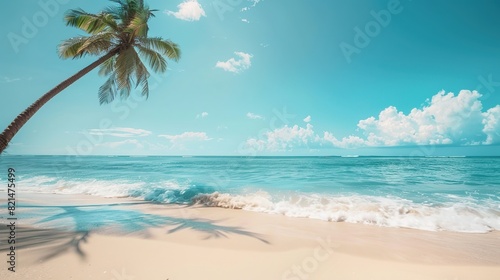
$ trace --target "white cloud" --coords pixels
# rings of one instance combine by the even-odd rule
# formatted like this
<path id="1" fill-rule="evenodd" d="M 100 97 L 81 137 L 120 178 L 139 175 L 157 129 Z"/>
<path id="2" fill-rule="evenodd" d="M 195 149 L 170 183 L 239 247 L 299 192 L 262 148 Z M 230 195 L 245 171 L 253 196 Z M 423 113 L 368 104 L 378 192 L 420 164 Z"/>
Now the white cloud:
<path id="1" fill-rule="evenodd" d="M 179 148 L 185 148 L 185 145 L 194 142 L 198 142 L 209 141 L 213 138 L 209 138 L 207 134 L 204 132 L 184 132 L 184 133 L 176 135 L 159 135 L 158 137 L 164 138 L 168 140 L 169 140 L 172 145 L 172 148 L 178 147 Z"/>
<path id="2" fill-rule="evenodd" d="M 324 132 L 323 137 L 324 138 L 317 138 L 317 140 L 326 142 L 327 143 L 331 143 L 334 147 L 343 148 L 356 148 L 360 147 L 365 146 L 365 140 L 357 136 L 352 136 L 345 137 L 340 140 L 337 139 L 332 133 L 328 132 Z"/>
<path id="3" fill-rule="evenodd" d="M 482 131 L 486 134 L 487 137 L 483 144 L 493 144 L 500 143 L 500 105 L 499 105 L 486 111 L 483 115 L 484 118 L 482 122 L 484 126 Z"/>
<path id="4" fill-rule="evenodd" d="M 252 138 L 247 140 L 244 147 L 247 152 L 249 149 L 260 152 L 266 151 L 275 152 L 280 152 L 292 150 L 298 148 L 302 148 L 306 147 L 309 149 L 320 146 L 324 144 L 330 144 L 336 147 L 348 148 L 357 147 L 359 142 L 364 143 L 364 140 L 354 137 L 345 138 L 339 141 L 329 132 L 325 132 L 323 136 L 316 134 L 311 124 L 307 122 L 306 127 L 301 127 L 297 125 L 290 127 L 286 125 L 284 127 L 275 129 L 267 132 L 260 139 Z"/>
<path id="5" fill-rule="evenodd" d="M 0 78 L 0 83 L 9 83 L 16 82 L 21 80 L 21 78 L 12 78 L 5 76 L 1 77 Z"/>
<path id="6" fill-rule="evenodd" d="M 239 73 L 247 69 L 251 66 L 251 58 L 254 57 L 250 54 L 249 54 L 242 52 L 235 52 L 235 53 L 240 59 L 236 60 L 235 58 L 231 58 L 228 60 L 224 62 L 223 61 L 219 61 L 216 63 L 216 67 L 222 69 L 226 71 L 235 73 Z"/>
<path id="7" fill-rule="evenodd" d="M 34 78 L 30 77 L 17 77 L 13 78 L 13 77 L 2 76 L 1 78 L 0 76 L 0 83 L 10 83 L 24 81 L 30 81 Z"/>
<path id="8" fill-rule="evenodd" d="M 247 118 L 255 120 L 260 119 L 258 120 L 262 120 L 266 119 L 264 117 L 254 113 L 249 112 L 246 114 Z"/>
<path id="9" fill-rule="evenodd" d="M 372 117 L 359 121 L 358 126 L 362 136 L 352 135 L 339 139 L 330 132 L 316 133 L 310 123 L 310 115 L 303 120 L 307 123 L 305 128 L 296 125 L 292 127 L 285 126 L 266 133 L 259 139 L 251 138 L 246 141 L 245 146 L 258 151 L 285 151 L 301 147 L 309 147 L 313 145 L 329 145 L 339 148 L 379 147 L 414 145 L 444 145 L 448 144 L 463 145 L 495 144 L 500 143 L 500 105 L 483 112 L 482 104 L 479 99 L 481 95 L 475 91 L 462 90 L 458 95 L 442 91 L 435 95 L 421 108 L 413 108 L 408 115 L 398 111 L 396 107 L 390 106 L 380 112 L 377 118 Z"/>
<path id="10" fill-rule="evenodd" d="M 129 128 L 119 127 L 114 127 L 116 128 L 100 129 L 90 129 L 89 132 L 90 135 L 99 135 L 106 136 L 121 137 L 125 138 L 134 137 L 142 137 L 151 135 L 151 131 L 146 130 L 142 129 Z"/>
<path id="11" fill-rule="evenodd" d="M 241 21 L 246 23 L 250 23 L 251 22 L 247 19 L 241 19 Z"/>
<path id="12" fill-rule="evenodd" d="M 399 111 L 395 107 L 391 106 L 385 109 L 379 114 L 378 118 L 372 117 L 362 120 L 358 123 L 358 127 L 362 130 L 366 137 L 366 145 L 371 146 L 396 146 L 412 144 L 422 145 L 445 144 L 454 144 L 465 145 L 470 144 L 479 140 L 485 136 L 482 131 L 482 123 L 483 119 L 482 110 L 482 105 L 479 99 L 482 96 L 476 91 L 471 91 L 463 90 L 457 95 L 442 91 L 432 97 L 428 104 L 421 109 L 415 108 L 407 115 Z"/>
<path id="13" fill-rule="evenodd" d="M 169 11 L 165 11 L 166 14 L 175 16 L 176 18 L 187 21 L 196 21 L 200 20 L 201 16 L 206 16 L 205 11 L 204 11 L 202 6 L 196 1 L 198 0 L 186 0 L 177 6 L 179 10 L 177 12 Z"/>
<path id="14" fill-rule="evenodd" d="M 246 141 L 246 146 L 254 149 L 258 151 L 285 151 L 290 150 L 296 147 L 309 144 L 316 141 L 316 137 L 313 130 L 313 126 L 311 124 L 307 124 L 306 128 L 300 127 L 296 125 L 292 127 L 285 126 L 265 133 L 265 139 L 259 139 L 251 138 Z"/>
<path id="15" fill-rule="evenodd" d="M 209 115 L 208 112 L 203 112 L 201 113 L 196 115 L 197 120 L 198 119 L 201 118 L 205 118 Z"/>

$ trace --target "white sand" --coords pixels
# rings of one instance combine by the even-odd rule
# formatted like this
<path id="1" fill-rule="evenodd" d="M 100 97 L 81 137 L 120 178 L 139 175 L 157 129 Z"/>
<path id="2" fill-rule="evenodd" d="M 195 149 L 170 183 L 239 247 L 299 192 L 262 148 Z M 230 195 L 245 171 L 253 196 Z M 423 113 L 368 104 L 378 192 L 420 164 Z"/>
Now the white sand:
<path id="1" fill-rule="evenodd" d="M 407 229 L 384 228 L 375 226 L 326 222 L 308 219 L 298 219 L 244 211 L 215 208 L 170 206 L 157 204 L 126 204 L 101 207 L 89 204 L 109 204 L 130 202 L 125 200 L 95 198 L 89 196 L 33 195 L 25 199 L 25 203 L 45 201 L 44 205 L 78 205 L 82 207 L 59 208 L 56 212 L 52 207 L 20 208 L 18 212 L 35 213 L 42 217 L 19 220 L 24 227 L 17 229 L 17 245 L 23 247 L 16 250 L 16 273 L 10 273 L 4 260 L 0 266 L 0 279 L 79 279 L 134 280 L 232 279 L 286 279 L 290 280 L 317 279 L 438 279 L 442 280 L 483 279 L 500 280 L 500 233 L 470 234 L 443 232 L 430 232 Z M 79 232 L 63 232 L 59 230 L 39 228 L 56 225 L 73 223 L 91 227 Z M 107 225 L 96 224 L 97 230 L 91 226 L 100 212 Z M 6 227 L 2 226 L 0 249 L 5 250 Z M 36 219 L 40 220 L 47 216 L 54 218 L 52 223 L 35 224 Z M 6 251 L 2 251 L 3 260 L 7 259 Z"/>

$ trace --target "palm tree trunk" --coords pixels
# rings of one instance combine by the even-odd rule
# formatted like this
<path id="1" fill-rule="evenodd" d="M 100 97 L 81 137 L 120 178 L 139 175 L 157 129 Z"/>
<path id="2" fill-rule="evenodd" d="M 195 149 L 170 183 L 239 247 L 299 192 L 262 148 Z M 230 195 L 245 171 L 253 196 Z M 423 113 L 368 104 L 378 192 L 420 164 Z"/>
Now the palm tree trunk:
<path id="1" fill-rule="evenodd" d="M 4 151 L 8 144 L 16 134 L 39 109 L 46 103 L 56 95 L 82 77 L 113 56 L 119 52 L 119 48 L 115 48 L 94 62 L 78 72 L 61 83 L 52 89 L 37 100 L 14 119 L 10 125 L 0 134 L 0 154 Z"/>

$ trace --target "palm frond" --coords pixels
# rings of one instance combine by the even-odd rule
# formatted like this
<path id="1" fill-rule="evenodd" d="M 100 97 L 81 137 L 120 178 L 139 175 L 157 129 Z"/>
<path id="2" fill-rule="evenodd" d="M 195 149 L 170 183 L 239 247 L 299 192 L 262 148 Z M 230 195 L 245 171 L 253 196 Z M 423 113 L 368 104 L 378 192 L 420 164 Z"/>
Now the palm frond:
<path id="1" fill-rule="evenodd" d="M 118 29 L 118 25 L 116 21 L 112 15 L 106 13 L 94 14 L 88 13 L 81 9 L 74 9 L 67 12 L 65 16 L 66 25 L 76 27 L 90 34 L 95 34 L 101 32 L 105 30 L 112 30 L 116 31 Z"/>
<path id="2" fill-rule="evenodd" d="M 123 9 L 122 5 L 119 4 L 118 6 L 109 6 L 105 8 L 103 12 L 112 16 L 115 21 L 121 21 L 121 16 Z M 109 0 L 116 3 L 118 1 Z"/>
<path id="3" fill-rule="evenodd" d="M 130 33 L 134 35 L 132 36 L 139 37 L 147 37 L 147 35 L 149 28 L 147 23 L 149 16 L 149 15 L 146 11 L 142 11 L 137 13 L 125 30 Z"/>
<path id="4" fill-rule="evenodd" d="M 127 99 L 130 95 L 131 89 L 129 88 L 122 88 L 120 91 L 120 98 L 123 100 Z"/>
<path id="5" fill-rule="evenodd" d="M 150 67 L 154 72 L 164 73 L 167 69 L 167 63 L 164 57 L 159 53 L 152 49 L 151 49 L 138 45 L 137 47 L 139 51 L 139 54 L 147 60 Z"/>
<path id="6" fill-rule="evenodd" d="M 79 51 L 84 55 L 88 54 L 93 55 L 99 55 L 103 53 L 107 52 L 117 45 L 114 42 L 114 33 L 108 32 L 102 32 L 89 37 L 80 47 Z"/>
<path id="7" fill-rule="evenodd" d="M 131 48 L 131 49 L 127 51 L 127 55 L 126 58 L 130 65 L 134 65 L 129 74 L 129 81 L 135 80 L 135 88 L 142 84 L 142 95 L 147 97 L 149 93 L 149 89 L 147 81 L 150 75 L 146 67 L 145 67 L 135 49 Z M 128 97 L 130 89 L 127 94 Z"/>
<path id="8" fill-rule="evenodd" d="M 99 74 L 99 75 L 104 76 L 106 76 L 113 72 L 115 67 L 114 68 L 115 62 L 115 57 L 111 57 L 111 58 L 102 63 L 100 67 Z"/>
<path id="9" fill-rule="evenodd" d="M 136 78 L 135 76 L 136 82 L 136 87 L 137 87 L 142 84 L 142 96 L 146 96 L 146 99 L 149 95 L 149 90 L 148 79 L 150 75 L 147 69 L 144 65 L 140 59 L 138 54 L 134 51 L 134 56 L 136 68 L 135 70 Z"/>
<path id="10" fill-rule="evenodd" d="M 116 86 L 115 79 L 116 79 L 114 74 L 112 74 L 108 79 L 99 89 L 98 93 L 99 101 L 100 105 L 105 104 L 111 103 L 114 99 L 116 95 Z"/>
<path id="11" fill-rule="evenodd" d="M 150 38 L 137 38 L 139 44 L 146 48 L 153 49 L 166 56 L 170 59 L 177 61 L 180 59 L 181 55 L 180 49 L 178 45 L 169 40 L 166 40 L 159 37 L 152 37 Z"/>
<path id="12" fill-rule="evenodd" d="M 82 45 L 87 41 L 88 37 L 74 37 L 69 39 L 65 40 L 59 44 L 58 48 L 58 52 L 60 57 L 65 59 L 68 58 L 75 58 L 80 57 L 83 55 L 79 51 Z"/>
<path id="13" fill-rule="evenodd" d="M 149 88 L 148 79 L 145 79 L 141 81 L 142 88 L 141 95 L 146 97 L 147 100 L 149 96 Z"/>
<path id="14" fill-rule="evenodd" d="M 115 68 L 117 87 L 120 90 L 126 89 L 129 94 L 132 84 L 131 80 L 132 74 L 135 70 L 136 64 L 135 66 L 135 61 L 133 56 L 135 52 L 134 48 L 129 48 L 123 51 L 122 51 L 117 55 L 115 63 Z"/>
<path id="15" fill-rule="evenodd" d="M 143 9 L 143 5 L 142 1 L 132 0 L 110 0 L 120 5 L 116 8 L 112 10 L 114 10 L 116 15 L 120 18 L 121 24 L 125 27 L 129 25 L 132 20 L 135 16 L 137 11 Z"/>

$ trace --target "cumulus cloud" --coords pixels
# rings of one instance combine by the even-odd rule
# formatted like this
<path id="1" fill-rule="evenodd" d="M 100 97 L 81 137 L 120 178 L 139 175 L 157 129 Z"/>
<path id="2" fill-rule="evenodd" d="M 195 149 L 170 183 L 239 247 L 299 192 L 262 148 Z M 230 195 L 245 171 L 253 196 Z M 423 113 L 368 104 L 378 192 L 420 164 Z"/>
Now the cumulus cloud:
<path id="1" fill-rule="evenodd" d="M 493 144 L 500 143 L 500 105 L 497 106 L 488 110 L 483 114 L 483 118 L 482 123 L 484 126 L 482 131 L 487 137 L 483 144 Z"/>
<path id="2" fill-rule="evenodd" d="M 258 151 L 285 151 L 316 141 L 316 137 L 313 130 L 313 126 L 311 124 L 307 124 L 305 128 L 295 125 L 292 127 L 285 125 L 284 127 L 276 129 L 275 130 L 266 132 L 263 139 L 250 138 L 246 142 L 246 146 L 254 149 Z"/>
<path id="3" fill-rule="evenodd" d="M 346 137 L 343 138 L 339 140 L 331 133 L 329 132 L 325 132 L 324 131 L 322 139 L 321 137 L 315 138 L 318 140 L 325 143 L 329 143 L 338 148 L 346 148 L 348 149 L 361 147 L 365 145 L 365 140 L 357 136 L 353 136 L 353 135 Z"/>
<path id="4" fill-rule="evenodd" d="M 264 117 L 254 113 L 250 112 L 249 112 L 246 114 L 247 118 L 255 120 L 264 120 Z"/>
<path id="5" fill-rule="evenodd" d="M 208 112 L 203 112 L 201 113 L 196 115 L 197 120 L 198 119 L 201 118 L 205 118 L 209 115 Z"/>
<path id="6" fill-rule="evenodd" d="M 242 22 L 246 23 L 250 23 L 251 22 L 247 19 L 241 19 Z"/>
<path id="7" fill-rule="evenodd" d="M 216 67 L 219 68 L 224 69 L 222 70 L 235 73 L 239 73 L 247 69 L 251 66 L 251 58 L 254 57 L 250 54 L 249 54 L 242 52 L 235 52 L 235 53 L 239 58 L 240 59 L 231 58 L 228 60 L 224 62 L 223 61 L 219 61 L 216 63 Z"/>
<path id="8" fill-rule="evenodd" d="M 146 130 L 142 129 L 129 128 L 121 127 L 114 127 L 116 128 L 100 129 L 90 129 L 89 132 L 90 135 L 108 136 L 119 137 L 127 138 L 132 137 L 142 137 L 151 135 L 151 131 Z"/>
<path id="9" fill-rule="evenodd" d="M 187 0 L 176 6 L 178 7 L 178 11 L 177 12 L 169 11 L 165 11 L 166 14 L 171 15 L 179 19 L 187 21 L 196 21 L 200 20 L 201 16 L 206 16 L 205 12 L 202 6 L 196 1 L 198 0 Z"/>
<path id="10" fill-rule="evenodd" d="M 324 146 L 328 145 L 339 148 L 380 147 L 419 145 L 445 145 L 450 144 L 459 145 L 500 144 L 500 104 L 483 112 L 483 106 L 480 100 L 481 95 L 476 91 L 463 90 L 457 95 L 442 91 L 433 96 L 422 108 L 414 108 L 407 114 L 400 111 L 394 106 L 390 106 L 380 112 L 378 116 L 360 120 L 357 126 L 361 135 L 351 135 L 341 138 L 335 137 L 333 133 L 326 131 L 322 133 L 316 133 L 310 123 L 310 116 L 305 118 L 306 127 L 295 126 L 291 127 L 286 126 L 267 132 L 261 138 L 249 138 L 245 144 L 247 148 L 251 148 L 257 151 L 284 151 L 301 146 L 308 147 L 312 144 Z"/>
<path id="11" fill-rule="evenodd" d="M 372 117 L 362 120 L 358 123 L 358 127 L 362 130 L 366 137 L 366 145 L 371 146 L 396 146 L 412 144 L 421 145 L 452 144 L 466 145 L 478 141 L 485 136 L 482 130 L 482 122 L 484 117 L 482 111 L 482 102 L 478 99 L 482 96 L 476 91 L 471 91 L 463 90 L 457 95 L 442 91 L 432 97 L 426 106 L 420 109 L 414 108 L 410 113 L 406 115 L 402 112 L 398 111 L 396 107 L 391 106 L 385 109 L 379 114 L 378 118 Z"/>

